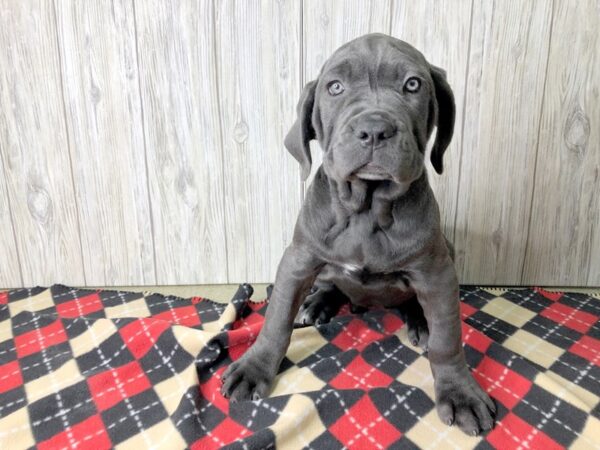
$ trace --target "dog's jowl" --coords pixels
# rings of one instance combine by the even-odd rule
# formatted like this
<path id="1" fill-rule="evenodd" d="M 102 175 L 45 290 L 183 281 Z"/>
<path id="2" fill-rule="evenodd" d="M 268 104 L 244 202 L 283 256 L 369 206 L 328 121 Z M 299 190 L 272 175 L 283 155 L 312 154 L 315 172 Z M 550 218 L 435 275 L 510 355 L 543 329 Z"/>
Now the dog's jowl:
<path id="1" fill-rule="evenodd" d="M 355 39 L 338 49 L 324 65 L 317 79 L 305 85 L 297 109 L 298 116 L 285 140 L 285 146 L 300 164 L 305 180 L 311 169 L 310 140 L 317 139 L 323 151 L 323 163 L 316 173 L 297 220 L 292 243 L 285 251 L 279 265 L 264 325 L 254 345 L 224 372 L 222 392 L 234 402 L 266 396 L 288 347 L 294 323 L 310 324 L 327 322 L 346 301 L 357 307 L 376 305 L 400 308 L 405 317 L 411 343 L 426 348 L 434 378 L 437 411 L 443 423 L 458 425 L 464 432 L 474 435 L 493 426 L 494 404 L 473 378 L 467 367 L 461 344 L 458 286 L 451 247 L 441 231 L 439 209 L 428 182 L 425 166 L 425 148 L 435 126 L 437 130 L 430 157 L 435 172 L 442 173 L 444 153 L 452 138 L 455 114 L 454 97 L 443 70 L 429 64 L 421 53 L 407 43 L 385 35 L 373 34 Z"/>

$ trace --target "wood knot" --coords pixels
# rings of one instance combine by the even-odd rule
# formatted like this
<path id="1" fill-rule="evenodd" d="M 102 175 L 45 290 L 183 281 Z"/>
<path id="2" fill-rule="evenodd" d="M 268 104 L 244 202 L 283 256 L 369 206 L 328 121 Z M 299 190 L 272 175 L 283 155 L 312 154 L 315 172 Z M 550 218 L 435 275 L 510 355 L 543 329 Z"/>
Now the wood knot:
<path id="1" fill-rule="evenodd" d="M 589 119 L 580 107 L 578 105 L 569 115 L 565 121 L 564 130 L 564 141 L 568 149 L 574 153 L 581 156 L 586 152 L 590 133 L 590 126 Z"/>
<path id="2" fill-rule="evenodd" d="M 52 201 L 48 193 L 44 188 L 37 186 L 30 186 L 27 193 L 27 206 L 32 217 L 37 221 L 41 223 L 46 223 L 50 221 L 52 214 Z"/>
<path id="3" fill-rule="evenodd" d="M 240 121 L 234 126 L 233 133 L 233 138 L 236 142 L 240 144 L 244 143 L 247 139 L 248 138 L 249 130 L 248 126 L 244 121 Z"/>

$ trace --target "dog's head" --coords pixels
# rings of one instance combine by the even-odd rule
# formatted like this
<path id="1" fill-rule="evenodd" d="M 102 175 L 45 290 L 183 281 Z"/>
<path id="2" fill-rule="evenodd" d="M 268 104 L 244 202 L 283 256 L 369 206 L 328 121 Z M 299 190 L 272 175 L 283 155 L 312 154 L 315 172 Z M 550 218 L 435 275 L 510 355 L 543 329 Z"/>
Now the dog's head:
<path id="1" fill-rule="evenodd" d="M 325 63 L 317 80 L 309 82 L 304 88 L 297 109 L 298 117 L 285 139 L 285 146 L 301 165 L 303 180 L 308 177 L 312 164 L 309 146 L 311 139 L 318 140 L 324 152 L 323 165 L 326 175 L 339 181 L 366 180 L 386 180 L 406 186 L 420 177 L 424 169 L 424 156 L 426 145 L 434 126 L 437 126 L 437 136 L 431 154 L 432 165 L 439 174 L 443 169 L 443 155 L 452 138 L 455 115 L 454 97 L 443 70 L 429 64 L 420 52 L 407 43 L 383 34 L 369 34 L 356 39 L 339 48 Z"/>

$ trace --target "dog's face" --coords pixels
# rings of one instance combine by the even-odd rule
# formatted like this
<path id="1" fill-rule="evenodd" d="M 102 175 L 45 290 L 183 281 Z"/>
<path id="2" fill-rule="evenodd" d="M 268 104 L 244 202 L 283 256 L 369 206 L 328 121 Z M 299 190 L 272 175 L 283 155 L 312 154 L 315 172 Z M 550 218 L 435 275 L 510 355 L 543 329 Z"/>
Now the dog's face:
<path id="1" fill-rule="evenodd" d="M 431 153 L 432 164 L 438 173 L 442 173 L 442 157 L 452 137 L 455 112 L 453 96 L 442 70 L 431 66 L 419 51 L 403 41 L 381 34 L 371 34 L 356 39 L 339 48 L 324 65 L 318 79 L 307 84 L 303 91 L 298 107 L 298 119 L 286 137 L 285 145 L 302 166 L 304 180 L 309 175 L 311 163 L 309 141 L 317 138 L 324 152 L 323 165 L 326 175 L 339 181 L 366 180 L 389 180 L 394 183 L 406 185 L 419 178 L 423 172 L 425 148 L 434 126 L 438 128 L 436 140 Z"/>

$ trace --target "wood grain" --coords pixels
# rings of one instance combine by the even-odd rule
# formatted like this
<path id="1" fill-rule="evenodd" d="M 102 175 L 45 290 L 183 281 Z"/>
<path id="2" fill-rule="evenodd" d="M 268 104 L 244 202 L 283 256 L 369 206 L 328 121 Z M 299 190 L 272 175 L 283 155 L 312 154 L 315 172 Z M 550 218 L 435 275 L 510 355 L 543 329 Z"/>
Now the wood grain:
<path id="1" fill-rule="evenodd" d="M 529 220 L 538 132 L 549 41 L 552 5 L 550 0 L 523 3 L 501 2 L 474 3 L 466 100 L 461 176 L 459 187 L 455 241 L 460 280 L 464 283 L 493 284 L 510 284 L 519 281 L 525 255 L 526 231 Z"/>
<path id="2" fill-rule="evenodd" d="M 537 159 L 534 196 L 531 209 L 532 215 L 522 282 L 528 284 L 547 284 L 600 286 L 600 38 L 598 34 L 600 27 L 600 6 L 597 2 L 588 0 L 574 3 L 556 2 L 554 16 Z"/>
<path id="3" fill-rule="evenodd" d="M 389 0 L 336 0 L 332 1 L 310 0 L 303 0 L 303 33 L 302 38 L 303 52 L 302 56 L 303 68 L 303 85 L 317 78 L 321 68 L 324 63 L 338 47 L 355 38 L 368 33 L 379 32 L 390 34 L 391 5 Z M 305 183 L 305 190 L 307 189 L 322 161 L 322 151 L 317 142 L 313 141 L 311 145 L 311 152 L 313 164 L 311 174 Z"/>
<path id="4" fill-rule="evenodd" d="M 0 4 L 0 138 L 1 155 L 22 272 L 22 283 L 27 286 L 60 282 L 78 285 L 85 284 L 73 183 L 65 125 L 54 11 L 51 2 L 18 2 L 3 0 Z"/>
<path id="5" fill-rule="evenodd" d="M 456 105 L 456 121 L 452 142 L 444 156 L 444 173 L 440 176 L 434 171 L 429 161 L 429 152 L 436 135 L 431 138 L 426 160 L 429 180 L 439 204 L 444 233 L 450 241 L 454 241 L 454 231 L 460 175 L 460 161 L 463 148 L 463 125 L 470 32 L 471 0 L 428 0 L 413 3 L 397 2 L 392 3 L 392 24 L 391 35 L 406 41 L 421 51 L 430 63 L 447 71 L 447 79 L 454 93 Z"/>
<path id="6" fill-rule="evenodd" d="M 225 202 L 228 260 L 227 270 L 229 282 L 253 281 L 265 283 L 274 279 L 276 270 L 285 248 L 290 241 L 300 206 L 302 188 L 298 166 L 283 146 L 284 137 L 295 118 L 295 105 L 300 93 L 300 3 L 293 0 L 271 2 L 223 0 L 217 3 L 215 21 L 217 40 L 219 93 L 222 128 L 223 185 Z"/>
<path id="7" fill-rule="evenodd" d="M 67 125 L 81 228 L 81 236 L 86 282 L 93 285 L 152 284 L 156 282 L 145 157 L 141 107 L 139 90 L 133 6 L 131 0 L 119 0 L 111 2 L 56 2 L 58 34 L 61 56 Z"/>
<path id="8" fill-rule="evenodd" d="M 23 285 L 20 260 L 17 250 L 15 235 L 11 214 L 2 158 L 0 158 L 0 256 L 0 287 L 15 287 Z M 3 153 L 2 140 L 0 140 L 0 154 Z M 0 133 L 3 133 L 2 127 L 0 125 Z"/>
<path id="9" fill-rule="evenodd" d="M 150 192 L 158 284 L 222 283 L 227 281 L 227 255 L 224 213 L 223 158 L 219 119 L 219 101 L 215 66 L 216 62 L 213 21 L 213 2 L 152 0 L 135 3 L 139 65 Z"/>
<path id="10" fill-rule="evenodd" d="M 477 284 L 600 285 L 600 37 L 600 8 L 597 1 L 479 2 L 469 0 L 408 2 L 388 0 L 144 0 L 101 2 L 0 0 L 0 287 L 16 287 L 59 282 L 76 285 L 130 285 L 269 282 L 290 239 L 307 183 L 301 183 L 298 165 L 283 147 L 283 139 L 295 119 L 295 109 L 303 84 L 317 77 L 323 63 L 340 45 L 367 32 L 388 32 L 417 46 L 431 63 L 446 69 L 457 100 L 457 124 L 442 177 L 430 170 L 430 180 L 440 204 L 444 229 L 456 247 L 460 282 Z M 313 175 L 322 160 L 320 148 L 313 141 Z"/>

